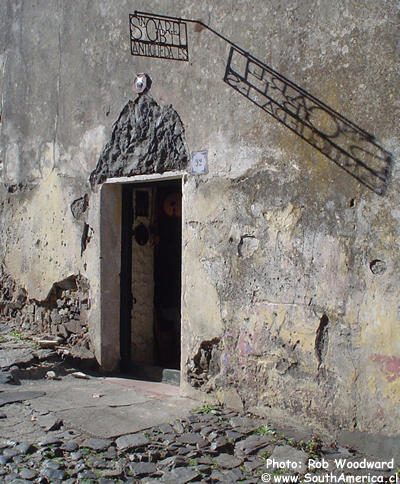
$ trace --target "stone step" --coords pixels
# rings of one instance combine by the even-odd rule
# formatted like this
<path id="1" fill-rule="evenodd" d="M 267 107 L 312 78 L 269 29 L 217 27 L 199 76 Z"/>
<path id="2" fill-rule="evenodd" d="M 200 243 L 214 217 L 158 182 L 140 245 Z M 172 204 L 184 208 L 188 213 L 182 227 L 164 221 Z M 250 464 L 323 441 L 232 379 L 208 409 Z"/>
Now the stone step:
<path id="1" fill-rule="evenodd" d="M 132 362 L 129 367 L 128 372 L 134 376 L 141 379 L 146 379 L 159 382 L 167 383 L 178 386 L 180 385 L 180 370 L 160 367 L 160 366 L 146 364 L 140 363 Z"/>

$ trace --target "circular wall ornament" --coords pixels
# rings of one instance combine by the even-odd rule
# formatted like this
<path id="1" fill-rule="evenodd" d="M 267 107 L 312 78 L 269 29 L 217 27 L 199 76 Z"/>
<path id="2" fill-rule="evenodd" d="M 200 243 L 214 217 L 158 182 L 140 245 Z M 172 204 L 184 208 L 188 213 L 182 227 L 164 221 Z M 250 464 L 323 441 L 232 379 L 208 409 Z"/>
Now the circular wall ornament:
<path id="1" fill-rule="evenodd" d="M 141 73 L 136 76 L 136 77 L 134 81 L 134 89 L 136 93 L 141 94 L 142 94 L 149 90 L 151 86 L 151 80 L 149 76 L 145 73 Z"/>

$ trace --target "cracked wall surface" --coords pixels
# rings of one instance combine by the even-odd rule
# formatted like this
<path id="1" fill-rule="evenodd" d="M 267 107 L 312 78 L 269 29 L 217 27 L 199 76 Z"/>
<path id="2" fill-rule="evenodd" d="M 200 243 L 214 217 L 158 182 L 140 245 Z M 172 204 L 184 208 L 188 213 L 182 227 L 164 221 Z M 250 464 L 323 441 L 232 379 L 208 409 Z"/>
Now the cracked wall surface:
<path id="1" fill-rule="evenodd" d="M 182 359 L 182 392 L 200 399 L 210 399 L 271 416 L 289 416 L 343 432 L 399 436 L 400 381 L 399 208 L 399 64 L 398 31 L 399 11 L 395 2 L 326 2 L 296 1 L 246 2 L 173 0 L 149 1 L 147 11 L 202 20 L 370 134 L 392 157 L 391 175 L 384 196 L 379 196 L 255 104 L 223 82 L 229 50 L 226 44 L 206 30 L 189 27 L 189 63 L 130 56 L 128 15 L 140 7 L 139 2 L 82 1 L 74 5 L 58 0 L 32 2 L 7 0 L 0 4 L 1 157 L 2 161 L 0 255 L 5 272 L 25 291 L 29 300 L 44 301 L 54 284 L 78 273 L 89 281 L 88 331 L 98 360 L 108 361 L 100 351 L 105 330 L 110 345 L 119 344 L 106 318 L 101 322 L 101 255 L 100 190 L 107 178 L 179 170 L 185 173 L 183 183 Z M 199 177 L 189 173 L 187 152 L 208 150 L 208 173 Z M 147 71 L 153 82 L 149 96 L 135 100 L 131 85 L 136 74 Z M 121 206 L 117 188 L 112 193 L 107 223 L 115 222 Z M 118 256 L 109 240 L 110 263 L 117 268 Z M 164 153 L 172 141 L 183 148 L 179 153 Z M 165 129 L 156 130 L 155 120 L 166 120 Z M 321 128 L 330 128 L 329 120 L 321 115 Z M 115 224 L 107 228 L 117 241 Z"/>
<path id="2" fill-rule="evenodd" d="M 395 434 L 398 416 L 396 389 L 397 381 L 397 358 L 398 338 L 389 336 L 398 323 L 398 296 L 397 283 L 398 251 L 390 242 L 398 224 L 384 223 L 374 229 L 366 220 L 371 208 L 360 198 L 351 207 L 346 197 L 313 210 L 312 198 L 317 196 L 315 189 L 296 193 L 282 181 L 274 189 L 273 174 L 259 173 L 236 180 L 218 179 L 210 180 L 202 193 L 191 194 L 191 203 L 186 213 L 187 225 L 185 247 L 187 261 L 199 259 L 207 281 L 217 292 L 218 309 L 222 322 L 216 325 L 214 335 L 218 337 L 218 374 L 210 372 L 201 360 L 210 339 L 210 328 L 203 332 L 204 340 L 194 339 L 186 362 L 188 369 L 188 383 L 192 388 L 214 393 L 219 399 L 237 407 L 243 406 L 254 411 L 261 409 L 269 416 L 279 409 L 289 415 L 301 414 L 331 429 L 367 429 Z M 185 322 L 190 331 L 196 331 L 191 301 L 197 294 L 196 277 L 188 268 L 186 275 L 186 305 L 189 309 Z M 378 266 L 375 257 L 378 252 L 385 255 L 386 265 L 394 269 L 381 272 L 373 269 Z M 377 414 L 385 416 L 385 421 L 376 422 Z M 376 356 L 374 348 L 387 357 Z M 197 210 L 203 203 L 207 205 L 205 210 Z M 241 210 L 231 211 L 232 204 Z"/>
<path id="3" fill-rule="evenodd" d="M 123 109 L 114 126 L 111 138 L 104 148 L 94 171 L 89 175 L 92 186 L 104 182 L 106 178 L 156 173 L 162 173 L 166 171 L 177 171 L 185 169 L 188 163 L 188 157 L 182 123 L 176 111 L 170 106 L 160 107 L 149 95 L 142 95 L 134 101 L 129 101 Z"/>
<path id="4" fill-rule="evenodd" d="M 93 359 L 93 349 L 88 331 L 87 314 L 90 309 L 89 288 L 88 280 L 80 275 L 72 275 L 65 279 L 54 283 L 45 299 L 40 301 L 34 299 L 30 299 L 25 289 L 17 284 L 1 264 L 0 269 L 0 317 L 16 329 L 33 336 L 38 335 L 57 338 L 58 343 L 70 347 L 74 350 L 73 354 L 85 359 Z"/>

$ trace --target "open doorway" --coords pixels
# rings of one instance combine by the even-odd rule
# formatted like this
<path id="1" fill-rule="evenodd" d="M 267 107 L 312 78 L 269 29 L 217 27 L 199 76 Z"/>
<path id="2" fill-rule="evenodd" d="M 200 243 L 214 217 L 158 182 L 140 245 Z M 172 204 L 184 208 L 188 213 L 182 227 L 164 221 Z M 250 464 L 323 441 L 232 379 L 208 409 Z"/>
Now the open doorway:
<path id="1" fill-rule="evenodd" d="M 180 369 L 181 328 L 181 272 L 182 228 L 182 188 L 180 179 L 152 182 L 123 184 L 122 189 L 120 306 L 120 339 L 121 369 L 125 371 L 139 370 L 143 373 L 150 368 L 159 368 Z"/>

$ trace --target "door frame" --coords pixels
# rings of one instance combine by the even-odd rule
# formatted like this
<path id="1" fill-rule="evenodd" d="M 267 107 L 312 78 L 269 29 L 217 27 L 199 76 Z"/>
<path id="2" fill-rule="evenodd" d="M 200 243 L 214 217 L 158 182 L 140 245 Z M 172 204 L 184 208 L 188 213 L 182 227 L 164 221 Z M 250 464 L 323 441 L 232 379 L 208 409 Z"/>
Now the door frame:
<path id="1" fill-rule="evenodd" d="M 125 329 L 121 329 L 122 323 L 121 318 L 127 318 L 129 308 L 132 303 L 127 296 L 122 296 L 120 291 L 121 283 L 121 278 L 129 268 L 122 269 L 121 265 L 122 253 L 122 236 L 123 224 L 129 224 L 129 214 L 123 213 L 123 192 L 129 195 L 129 190 L 123 189 L 123 185 L 131 184 L 155 183 L 170 180 L 181 180 L 182 202 L 182 230 L 181 249 L 183 258 L 184 222 L 184 172 L 169 172 L 162 174 L 140 175 L 129 177 L 111 178 L 102 184 L 100 196 L 100 242 L 99 246 L 100 282 L 99 286 L 100 298 L 100 359 L 102 368 L 107 371 L 114 371 L 121 368 L 121 350 L 126 361 L 130 352 L 127 348 L 130 343 L 130 337 Z M 181 322 L 183 319 L 183 266 L 182 262 L 181 271 Z M 125 344 L 120 343 L 123 336 Z M 181 339 L 181 355 L 182 353 L 182 337 Z M 120 303 L 124 303 L 124 309 Z M 126 226 L 124 230 L 128 230 Z"/>

